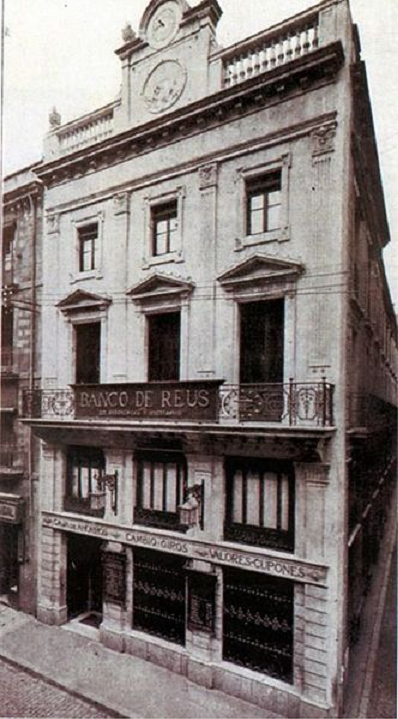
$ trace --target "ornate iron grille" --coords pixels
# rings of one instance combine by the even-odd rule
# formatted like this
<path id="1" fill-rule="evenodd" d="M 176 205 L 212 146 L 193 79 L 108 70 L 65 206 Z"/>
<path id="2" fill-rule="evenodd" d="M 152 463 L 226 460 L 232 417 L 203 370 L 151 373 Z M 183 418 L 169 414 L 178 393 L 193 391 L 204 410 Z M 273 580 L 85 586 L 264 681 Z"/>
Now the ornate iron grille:
<path id="1" fill-rule="evenodd" d="M 223 635 L 223 658 L 236 664 L 262 672 L 290 683 L 293 683 L 293 626 L 294 586 L 292 582 L 262 576 L 258 574 L 229 569 L 224 571 L 224 612 Z"/>
<path id="2" fill-rule="evenodd" d="M 174 556 L 161 554 L 144 550 L 134 550 L 133 610 L 133 627 L 176 643 L 185 645 L 186 591 L 186 574 L 184 570 L 184 560 Z"/>
<path id="3" fill-rule="evenodd" d="M 324 381 L 316 383 L 296 383 L 292 381 L 287 384 L 257 384 L 223 385 L 219 391 L 220 400 L 219 415 L 221 420 L 276 422 L 285 422 L 291 426 L 299 425 L 320 426 L 329 426 L 333 424 L 332 400 L 333 396 L 333 386 Z"/>
<path id="4" fill-rule="evenodd" d="M 25 390 L 23 394 L 23 416 L 30 418 L 44 418 L 49 419 L 54 418 L 61 419 L 65 418 L 68 419 L 73 418 L 75 406 L 74 392 L 70 389 L 50 389 L 48 390 Z"/>

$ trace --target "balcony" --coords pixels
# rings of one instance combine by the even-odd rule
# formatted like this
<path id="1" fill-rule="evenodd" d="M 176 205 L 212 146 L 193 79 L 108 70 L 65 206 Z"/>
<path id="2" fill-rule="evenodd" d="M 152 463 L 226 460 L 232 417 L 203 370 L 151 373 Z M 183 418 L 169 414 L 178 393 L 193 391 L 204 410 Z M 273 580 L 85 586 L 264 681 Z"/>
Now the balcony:
<path id="1" fill-rule="evenodd" d="M 319 13 L 312 10 L 299 16 L 247 39 L 233 46 L 217 52 L 212 57 L 212 63 L 222 60 L 222 88 L 228 88 L 244 82 L 252 78 L 275 69 L 300 58 L 316 50 L 320 46 L 319 29 Z"/>
<path id="2" fill-rule="evenodd" d="M 80 385 L 65 389 L 33 390 L 24 392 L 23 403 L 23 417 L 27 419 L 38 419 L 58 421 L 102 421 L 129 421 L 137 424 L 155 421 L 178 423 L 178 422 L 223 425 L 274 424 L 292 427 L 315 428 L 331 427 L 333 423 L 333 386 L 324 380 L 320 382 L 304 383 L 290 382 L 286 384 L 226 385 L 221 381 L 130 384 Z"/>

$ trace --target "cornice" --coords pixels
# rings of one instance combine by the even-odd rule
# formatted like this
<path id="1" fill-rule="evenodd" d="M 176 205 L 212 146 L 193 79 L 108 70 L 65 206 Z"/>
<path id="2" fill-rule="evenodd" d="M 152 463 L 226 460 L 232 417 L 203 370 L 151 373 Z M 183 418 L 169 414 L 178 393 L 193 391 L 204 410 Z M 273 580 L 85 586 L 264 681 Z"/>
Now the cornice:
<path id="1" fill-rule="evenodd" d="M 252 152 L 257 152 L 294 141 L 309 135 L 318 128 L 336 122 L 337 112 L 333 111 L 328 113 L 283 127 L 267 135 L 263 135 L 256 140 L 250 139 L 240 143 L 236 143 L 231 147 L 227 147 L 204 154 L 195 159 L 191 159 L 181 163 L 175 163 L 172 168 L 156 170 L 137 179 L 132 179 L 122 184 L 108 185 L 99 191 L 91 193 L 79 200 L 74 199 L 66 202 L 58 202 L 47 207 L 51 212 L 62 213 L 69 212 L 71 208 L 75 209 L 89 206 L 105 201 L 122 192 L 132 192 L 157 185 L 161 181 L 176 181 L 185 176 L 187 172 L 196 172 L 204 165 L 224 162 L 243 157 Z"/>
<path id="2" fill-rule="evenodd" d="M 36 175 L 49 187 L 77 178 L 132 158 L 146 151 L 158 148 L 199 132 L 213 128 L 225 122 L 266 106 L 277 99 L 283 100 L 296 90 L 304 92 L 315 84 L 333 80 L 344 61 L 343 49 L 340 41 L 323 47 L 284 66 L 279 67 L 236 86 L 221 91 L 173 112 L 165 117 L 157 118 L 137 128 L 130 129 L 94 145 L 35 167 Z"/>

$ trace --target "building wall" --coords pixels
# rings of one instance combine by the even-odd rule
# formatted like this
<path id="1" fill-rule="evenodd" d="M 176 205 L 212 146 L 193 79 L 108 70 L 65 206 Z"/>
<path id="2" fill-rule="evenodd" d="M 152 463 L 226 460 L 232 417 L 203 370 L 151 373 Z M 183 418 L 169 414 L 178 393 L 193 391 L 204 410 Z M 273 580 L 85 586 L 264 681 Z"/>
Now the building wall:
<path id="1" fill-rule="evenodd" d="M 29 428 L 22 425 L 20 420 L 24 413 L 23 402 L 23 391 L 40 385 L 41 347 L 40 309 L 42 302 L 41 254 L 42 250 L 42 200 L 38 182 L 30 168 L 7 178 L 5 185 L 3 219 L 3 239 L 13 227 L 13 238 L 10 250 L 3 258 L 2 291 L 2 323 L 11 322 L 12 336 L 3 335 L 2 352 L 2 377 L 1 381 L 2 399 L 1 413 L 8 427 L 2 427 L 2 459 L 0 471 L 0 500 L 6 511 L 9 501 L 21 507 L 16 524 L 2 522 L 2 545 L 7 557 L 3 556 L 3 597 L 25 611 L 35 612 L 37 599 L 36 592 L 37 568 L 37 476 L 38 445 Z M 18 545 L 10 549 L 11 534 L 14 530 L 18 536 Z M 6 577 L 11 570 L 14 578 L 11 584 Z M 8 249 L 3 244 L 3 254 Z"/>
<path id="2" fill-rule="evenodd" d="M 288 716 L 337 716 L 341 711 L 344 670 L 347 666 L 352 603 L 347 585 L 351 520 L 351 382 L 362 383 L 362 372 L 352 376 L 351 339 L 360 332 L 349 298 L 354 263 L 365 253 L 362 240 L 354 247 L 353 215 L 354 161 L 350 151 L 355 116 L 351 67 L 357 55 L 347 2 L 322 3 L 319 12 L 320 49 L 318 70 L 310 66 L 294 86 L 294 61 L 272 94 L 266 77 L 251 105 L 245 94 L 252 80 L 220 93 L 221 55 L 210 55 L 206 74 L 205 51 L 196 95 L 183 95 L 165 111 L 161 129 L 145 114 L 137 88 L 131 88 L 129 76 L 175 56 L 189 65 L 191 56 L 186 50 L 196 32 L 205 50 L 216 30 L 216 3 L 201 3 L 202 24 L 191 18 L 174 45 L 151 54 L 141 37 L 119 51 L 123 64 L 122 100 L 115 113 L 117 130 L 131 128 L 131 145 L 125 152 L 116 146 L 110 161 L 107 153 L 115 137 L 75 154 L 56 155 L 71 127 L 52 129 L 45 144 L 45 162 L 36 171 L 46 185 L 44 200 L 46 222 L 43 260 L 44 296 L 52 301 L 43 303 L 43 386 L 38 411 L 31 423 L 43 443 L 41 462 L 41 516 L 38 617 L 56 625 L 74 618 L 72 557 L 79 557 L 79 542 L 96 560 L 84 570 L 96 587 L 93 566 L 103 564 L 103 598 L 99 636 L 107 646 L 139 655 L 210 687 L 218 688 Z M 221 380 L 216 420 L 199 422 L 194 415 L 174 420 L 152 417 L 148 393 L 148 413 L 139 418 L 106 417 L 87 390 L 93 414 L 77 417 L 75 389 L 81 327 L 94 322 L 101 326 L 100 384 L 113 383 L 131 391 L 132 383 L 148 383 L 150 319 L 173 310 L 181 313 L 180 382 Z M 289 397 L 290 409 L 275 421 L 241 420 L 227 407 L 240 397 L 240 326 L 247 302 L 284 299 L 283 397 Z M 228 538 L 228 469 L 233 461 L 244 466 L 288 466 L 294 473 L 294 548 Z M 292 612 L 292 670 L 288 680 L 276 671 L 257 672 L 248 661 L 228 661 L 226 627 L 235 610 L 228 597 L 234 581 L 238 586 L 241 615 L 245 616 L 244 596 L 257 581 L 282 633 L 278 602 Z M 177 455 L 186 462 L 188 489 L 200 484 L 204 492 L 203 523 L 186 530 L 143 522 L 137 507 L 141 464 L 150 453 L 157 458 Z M 179 601 L 193 591 L 195 571 L 211 594 L 206 611 L 214 613 L 212 627 L 193 626 L 189 600 L 183 642 L 170 641 L 140 625 L 140 591 L 170 600 L 170 589 L 159 582 L 169 572 L 185 583 Z M 281 173 L 281 222 L 276 231 L 247 236 L 245 195 L 251 179 L 273 170 Z M 95 471 L 116 478 L 117 488 L 104 490 L 105 512 L 66 504 L 79 450 L 91 458 Z M 175 252 L 156 255 L 152 252 L 154 207 L 172 201 L 178 209 Z M 97 222 L 98 244 L 95 269 L 81 272 L 78 231 Z M 302 386 L 304 420 L 294 414 L 292 399 L 295 382 Z M 157 580 L 150 576 L 151 555 L 160 567 Z M 333 417 L 325 407 L 333 386 Z M 187 69 L 188 77 L 199 77 L 197 66 Z M 181 580 L 182 562 L 188 563 L 187 579 Z M 75 128 L 77 135 L 89 120 L 82 118 Z M 156 388 L 141 384 L 139 392 L 156 392 Z M 209 120 L 206 107 L 219 101 Z M 220 102 L 234 97 L 233 109 Z M 328 71 L 321 75 L 321 63 L 329 62 Z M 195 112 L 199 114 L 196 126 L 189 125 Z M 151 2 L 148 17 L 160 3 Z M 311 400 L 315 409 L 310 422 Z"/>

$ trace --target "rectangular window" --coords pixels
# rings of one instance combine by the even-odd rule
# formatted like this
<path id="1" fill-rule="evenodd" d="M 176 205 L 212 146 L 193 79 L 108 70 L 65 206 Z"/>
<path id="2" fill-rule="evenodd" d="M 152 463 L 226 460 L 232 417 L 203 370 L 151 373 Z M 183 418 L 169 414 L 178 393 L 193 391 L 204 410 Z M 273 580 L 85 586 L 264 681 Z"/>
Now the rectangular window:
<path id="1" fill-rule="evenodd" d="M 152 255 L 157 256 L 178 251 L 177 250 L 178 221 L 177 199 L 167 203 L 151 207 L 152 246 Z"/>
<path id="2" fill-rule="evenodd" d="M 240 459 L 227 460 L 227 508 L 225 532 L 225 538 L 242 543 L 271 547 L 287 551 L 294 550 L 294 508 L 293 495 L 294 487 L 292 466 L 286 463 L 276 461 Z"/>
<path id="3" fill-rule="evenodd" d="M 159 455 L 149 454 L 143 454 L 137 460 L 137 480 L 136 503 L 134 514 L 134 522 L 166 528 L 178 528 L 179 521 L 178 510 L 179 505 L 183 503 L 186 489 L 186 465 L 185 458 L 181 455 L 159 451 Z"/>
<path id="4" fill-rule="evenodd" d="M 276 171 L 246 181 L 246 202 L 247 222 L 246 231 L 247 235 L 254 235 L 269 232 L 281 228 L 281 171 Z"/>
<path id="5" fill-rule="evenodd" d="M 14 316 L 12 307 L 3 306 L 1 312 L 1 369 L 4 371 L 11 370 L 13 366 L 13 341 L 14 337 L 13 328 L 13 324 Z"/>
<path id="6" fill-rule="evenodd" d="M 98 489 L 97 484 L 97 478 L 104 472 L 105 464 L 102 451 L 96 448 L 89 448 L 77 447 L 69 449 L 67 461 L 67 475 L 65 505 L 65 510 L 89 513 L 95 513 L 95 510 L 91 510 L 90 503 L 90 495 Z"/>
<path id="7" fill-rule="evenodd" d="M 98 268 L 98 223 L 92 223 L 78 228 L 79 254 L 79 272 L 85 272 L 92 271 Z"/>
<path id="8" fill-rule="evenodd" d="M 156 381 L 175 381 L 180 379 L 180 312 L 154 315 L 148 318 L 149 326 L 148 361 L 148 378 L 149 382 Z"/>
<path id="9" fill-rule="evenodd" d="M 76 343 L 76 384 L 99 384 L 100 380 L 100 330 L 101 326 L 99 322 L 75 325 Z"/>

